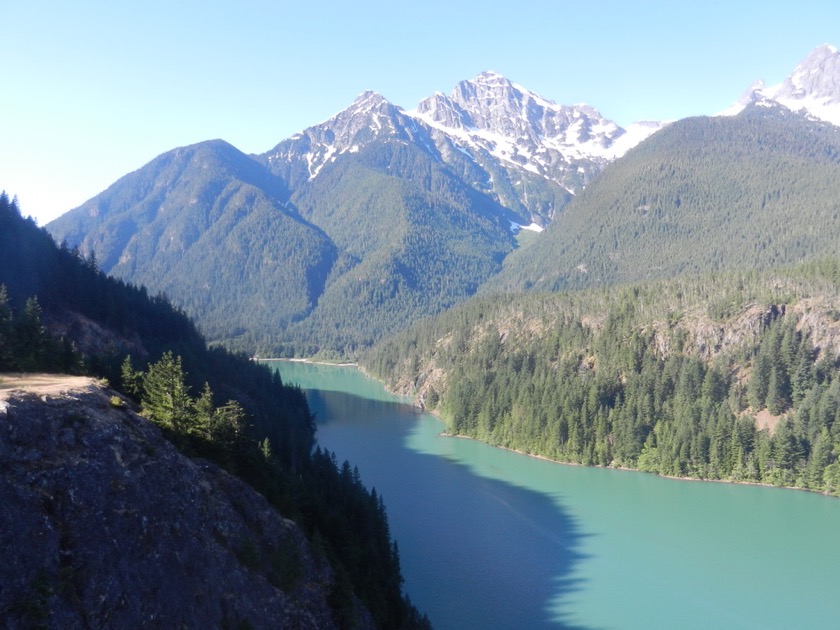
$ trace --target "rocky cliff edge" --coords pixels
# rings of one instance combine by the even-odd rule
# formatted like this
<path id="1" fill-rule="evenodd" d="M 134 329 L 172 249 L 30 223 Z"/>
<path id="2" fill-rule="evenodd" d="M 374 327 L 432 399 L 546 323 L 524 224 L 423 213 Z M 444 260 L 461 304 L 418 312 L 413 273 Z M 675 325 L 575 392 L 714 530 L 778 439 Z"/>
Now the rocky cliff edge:
<path id="1" fill-rule="evenodd" d="M 333 576 L 328 564 L 311 549 L 297 525 L 279 515 L 258 492 L 206 460 L 189 460 L 164 438 L 157 427 L 135 413 L 126 402 L 92 380 L 47 376 L 22 380 L 0 374 L 0 616 L 7 628 L 49 627 L 240 628 L 336 628 L 328 602 Z"/>

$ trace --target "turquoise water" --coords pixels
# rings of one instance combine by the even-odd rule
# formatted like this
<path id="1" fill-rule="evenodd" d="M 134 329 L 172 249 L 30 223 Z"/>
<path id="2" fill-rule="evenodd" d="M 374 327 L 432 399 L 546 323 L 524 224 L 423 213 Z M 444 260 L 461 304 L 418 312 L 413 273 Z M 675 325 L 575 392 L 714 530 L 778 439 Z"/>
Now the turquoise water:
<path id="1" fill-rule="evenodd" d="M 471 440 L 441 437 L 442 424 L 432 416 L 421 414 L 354 369 L 296 363 L 277 362 L 284 381 L 302 385 L 317 416 L 319 443 L 358 467 L 364 481 L 385 497 L 392 534 L 398 540 L 406 589 L 413 602 L 429 616 L 436 628 L 553 628 L 600 629 L 715 628 L 840 628 L 840 500 L 802 492 L 738 485 L 670 480 L 641 473 L 560 465 L 487 446 Z"/>

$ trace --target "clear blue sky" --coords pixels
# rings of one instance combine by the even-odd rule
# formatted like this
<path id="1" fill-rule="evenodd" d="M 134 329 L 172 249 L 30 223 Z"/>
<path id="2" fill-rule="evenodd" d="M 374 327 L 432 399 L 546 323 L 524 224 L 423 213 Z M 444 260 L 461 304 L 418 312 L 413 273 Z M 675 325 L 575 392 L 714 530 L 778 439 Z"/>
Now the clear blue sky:
<path id="1" fill-rule="evenodd" d="M 491 69 L 560 104 L 588 103 L 622 126 L 639 119 L 663 120 L 718 112 L 734 102 L 754 80 L 780 83 L 814 47 L 828 42 L 840 47 L 840 3 L 836 0 L 762 1 L 582 1 L 512 0 L 395 2 L 378 0 L 240 0 L 236 2 L 151 0 L 143 2 L 29 0 L 5 3 L 0 13 L 4 30 L 0 50 L 4 95 L 0 102 L 0 188 L 19 198 L 24 214 L 33 215 L 42 224 L 93 197 L 122 176 L 175 147 L 220 137 L 248 153 L 262 153 L 291 135 L 346 108 L 360 92 L 371 88 L 407 110 L 435 91 L 449 93 L 457 82 Z"/>

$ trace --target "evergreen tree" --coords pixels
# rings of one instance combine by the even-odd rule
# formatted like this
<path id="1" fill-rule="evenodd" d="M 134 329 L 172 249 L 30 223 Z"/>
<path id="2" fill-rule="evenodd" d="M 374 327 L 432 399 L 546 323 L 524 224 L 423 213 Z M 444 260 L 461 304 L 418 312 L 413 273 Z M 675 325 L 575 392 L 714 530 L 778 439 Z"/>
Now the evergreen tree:
<path id="1" fill-rule="evenodd" d="M 246 438 L 248 428 L 247 417 L 243 408 L 238 402 L 232 400 L 216 409 L 211 419 L 210 434 L 213 440 L 219 443 L 229 450 L 236 451 Z"/>
<path id="2" fill-rule="evenodd" d="M 823 427 L 814 443 L 810 457 L 808 461 L 806 472 L 806 482 L 809 488 L 818 491 L 822 491 L 824 487 L 824 478 L 825 472 L 831 461 L 832 456 L 831 441 L 830 435 L 827 428 Z"/>
<path id="3" fill-rule="evenodd" d="M 190 422 L 193 404 L 185 378 L 181 357 L 174 357 L 172 351 L 167 351 L 159 361 L 149 366 L 148 370 L 143 380 L 143 389 L 141 401 L 144 414 L 165 427 L 181 432 L 185 431 Z"/>
<path id="4" fill-rule="evenodd" d="M 194 418 L 191 427 L 196 433 L 207 436 L 211 436 L 213 423 L 216 412 L 213 402 L 213 394 L 209 384 L 205 382 L 204 388 L 201 394 L 194 404 Z"/>
<path id="5" fill-rule="evenodd" d="M 23 371 L 36 371 L 44 368 L 49 347 L 49 342 L 47 334 L 41 322 L 41 308 L 36 296 L 27 299 L 22 313 L 15 320 L 13 326 L 13 335 L 15 352 L 18 357 L 19 368 Z"/>
<path id="6" fill-rule="evenodd" d="M 0 372 L 9 371 L 13 369 L 14 365 L 14 356 L 13 339 L 12 316 L 11 310 L 8 303 L 8 297 L 5 285 L 0 284 Z"/>
<path id="7" fill-rule="evenodd" d="M 139 400 L 143 391 L 143 373 L 134 369 L 132 362 L 131 355 L 126 355 L 121 366 L 121 375 L 122 391 L 136 400 Z"/>
<path id="8" fill-rule="evenodd" d="M 337 573 L 347 576 L 348 602 L 355 592 L 373 614 L 378 627 L 429 627 L 422 617 L 393 585 L 399 583 L 399 567 L 367 560 L 388 554 L 389 540 L 374 539 L 369 532 L 383 530 L 374 509 L 367 511 L 368 520 L 353 527 L 348 541 L 329 536 L 329 523 L 353 518 L 353 497 L 369 497 L 363 486 L 348 488 L 331 482 L 338 474 L 335 468 L 318 472 L 313 452 L 315 425 L 302 390 L 284 385 L 275 371 L 220 348 L 208 348 L 192 323 L 162 297 L 150 298 L 147 291 L 103 275 L 93 257 L 83 258 L 78 251 L 57 247 L 44 230 L 20 216 L 16 202 L 0 195 L 0 370 L 38 369 L 81 369 L 131 389 L 151 418 L 162 425 L 168 438 L 190 455 L 199 455 L 227 468 L 255 487 L 287 517 L 297 520 Z M 74 347 L 74 337 L 55 338 L 43 322 L 78 322 L 97 326 L 108 341 L 106 349 L 87 343 L 84 364 Z M 293 559 L 281 571 L 273 567 L 269 580 L 285 585 L 296 573 Z M 232 400 L 218 409 L 213 406 L 211 385 Z M 127 354 L 128 345 L 141 356 L 151 357 L 152 365 L 134 364 Z M 249 423 L 253 417 L 259 424 L 259 436 L 265 437 L 261 450 Z M 189 389 L 204 384 L 204 393 L 194 401 Z"/>
<path id="9" fill-rule="evenodd" d="M 837 317 L 840 286 L 825 282 L 824 264 L 769 274 L 733 274 L 572 293 L 489 297 L 471 302 L 381 344 L 364 360 L 367 367 L 393 384 L 410 382 L 418 391 L 433 391 L 449 430 L 503 446 L 567 461 L 594 465 L 635 467 L 661 474 L 761 482 L 811 488 L 831 481 L 826 472 L 834 461 L 833 445 L 840 444 L 840 380 L 826 331 L 833 330 Z M 697 311 L 723 294 L 730 323 L 712 325 Z M 775 433 L 757 429 L 755 415 L 765 408 L 781 418 Z M 818 350 L 810 338 L 812 328 L 824 340 Z"/>
<path id="10" fill-rule="evenodd" d="M 749 385 L 749 401 L 754 410 L 757 411 L 764 407 L 767 399 L 772 371 L 772 363 L 767 352 L 759 351 L 758 355 L 754 363 Z"/>
<path id="11" fill-rule="evenodd" d="M 779 374 L 780 371 L 774 365 L 770 370 L 770 377 L 767 386 L 767 392 L 765 404 L 770 414 L 777 415 L 781 414 L 784 408 L 784 401 L 782 395 L 780 381 L 782 380 Z"/>

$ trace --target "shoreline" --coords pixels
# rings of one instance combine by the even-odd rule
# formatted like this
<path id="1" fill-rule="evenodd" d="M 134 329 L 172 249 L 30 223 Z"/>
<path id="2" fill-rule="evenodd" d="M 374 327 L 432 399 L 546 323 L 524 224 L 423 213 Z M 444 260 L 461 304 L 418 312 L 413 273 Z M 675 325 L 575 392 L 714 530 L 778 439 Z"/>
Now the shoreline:
<path id="1" fill-rule="evenodd" d="M 338 367 L 355 367 L 361 370 L 361 368 L 358 363 L 352 362 L 332 362 L 324 360 L 316 360 L 305 358 L 281 358 L 259 357 L 252 357 L 249 359 L 255 362 L 283 361 L 297 363 L 303 363 L 315 365 L 322 365 Z"/>
<path id="2" fill-rule="evenodd" d="M 805 488 L 789 486 L 778 486 L 771 484 L 754 481 L 742 481 L 726 479 L 712 479 L 696 477 L 684 477 L 672 475 L 667 475 L 624 466 L 599 466 L 559 460 L 546 456 L 496 444 L 467 435 L 450 433 L 445 430 L 446 422 L 439 413 L 428 408 L 417 404 L 412 397 L 400 394 L 389 389 L 383 380 L 372 375 L 362 366 L 354 362 L 336 363 L 303 358 L 285 359 L 251 358 L 257 361 L 284 361 L 341 367 L 354 367 L 367 377 L 375 380 L 382 385 L 386 392 L 410 401 L 417 412 L 427 414 L 444 424 L 444 430 L 437 434 L 442 437 L 473 440 L 491 447 L 538 459 L 558 465 L 582 467 L 650 474 L 665 479 L 677 481 L 715 483 L 752 486 L 799 491 L 825 496 L 833 496 L 823 492 L 819 492 Z"/>
<path id="3" fill-rule="evenodd" d="M 754 481 L 742 481 L 726 479 L 714 479 L 695 477 L 684 477 L 664 474 L 623 466 L 609 466 L 591 465 L 574 462 L 569 462 L 551 458 L 543 455 L 531 453 L 510 447 L 498 445 L 463 434 L 454 434 L 443 431 L 437 434 L 441 437 L 472 440 L 488 446 L 559 465 L 638 473 L 649 474 L 668 480 L 688 482 L 715 483 L 737 485 L 752 486 L 805 492 L 829 497 L 833 496 L 823 492 L 819 492 L 805 488 L 790 486 L 778 486 L 771 484 Z M 432 412 L 425 411 L 439 420 L 445 424 L 444 420 Z"/>

